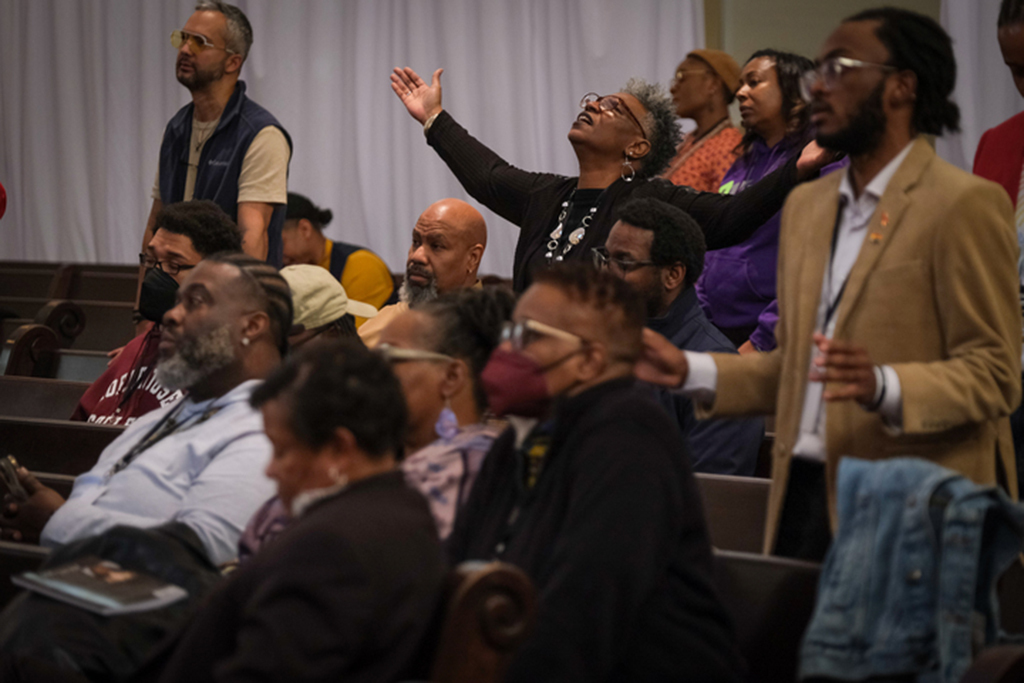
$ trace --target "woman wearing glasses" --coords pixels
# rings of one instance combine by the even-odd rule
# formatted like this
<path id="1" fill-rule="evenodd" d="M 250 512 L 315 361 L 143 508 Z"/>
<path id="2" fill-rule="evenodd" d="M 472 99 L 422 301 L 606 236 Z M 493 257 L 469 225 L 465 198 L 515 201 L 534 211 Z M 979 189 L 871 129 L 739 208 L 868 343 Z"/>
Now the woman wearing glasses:
<path id="1" fill-rule="evenodd" d="M 457 508 L 466 500 L 477 472 L 500 429 L 487 421 L 488 407 L 480 382 L 480 375 L 492 352 L 500 342 L 503 324 L 509 319 L 515 303 L 512 295 L 502 288 L 460 290 L 401 314 L 383 330 L 378 351 L 388 358 L 402 386 L 409 412 L 409 425 L 405 440 L 406 457 L 401 465 L 409 484 L 421 492 L 428 500 L 442 540 L 449 535 Z"/>
<path id="2" fill-rule="evenodd" d="M 614 220 L 614 208 L 632 196 L 652 196 L 685 209 L 703 228 L 710 249 L 736 245 L 780 208 L 786 195 L 799 180 L 812 176 L 829 156 L 813 145 L 796 161 L 735 198 L 697 192 L 665 182 L 644 182 L 660 173 L 674 155 L 681 136 L 670 99 L 657 86 L 631 79 L 623 92 L 603 97 L 590 92 L 581 102 L 582 109 L 567 134 L 579 161 L 579 177 L 527 172 L 516 169 L 470 135 L 441 106 L 440 68 L 428 86 L 411 68 L 395 69 L 391 76 L 392 90 L 401 98 L 411 116 L 424 125 L 427 141 L 449 166 L 470 195 L 521 229 L 513 264 L 513 288 L 520 293 L 530 284 L 534 270 L 562 261 L 588 260 L 592 248 L 602 246 Z"/>
<path id="3" fill-rule="evenodd" d="M 815 135 L 809 120 L 810 112 L 801 94 L 801 75 L 815 66 L 811 60 L 796 54 L 767 49 L 755 52 L 742 68 L 737 96 L 745 134 L 740 145 L 742 154 L 724 176 L 720 190 L 722 194 L 736 195 L 791 161 Z M 698 298 L 706 316 L 742 351 L 769 351 L 775 347 L 774 327 L 778 318 L 776 302 L 776 270 L 781 212 L 776 212 L 742 243 L 706 254 L 703 274 L 696 284 Z M 835 169 L 839 164 L 822 169 L 823 174 Z"/>

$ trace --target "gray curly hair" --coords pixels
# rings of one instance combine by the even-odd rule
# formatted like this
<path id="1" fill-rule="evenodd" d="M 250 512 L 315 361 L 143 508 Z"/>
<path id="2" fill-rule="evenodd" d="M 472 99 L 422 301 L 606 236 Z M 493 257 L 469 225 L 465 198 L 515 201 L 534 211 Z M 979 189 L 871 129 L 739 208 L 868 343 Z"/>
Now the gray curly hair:
<path id="1" fill-rule="evenodd" d="M 641 166 L 636 173 L 642 178 L 654 177 L 663 171 L 676 154 L 676 150 L 682 139 L 682 134 L 671 98 L 658 83 L 649 83 L 643 79 L 634 77 L 629 80 L 621 92 L 629 94 L 636 98 L 647 112 L 643 120 L 643 124 L 647 132 L 651 148 L 649 152 L 642 160 Z"/>

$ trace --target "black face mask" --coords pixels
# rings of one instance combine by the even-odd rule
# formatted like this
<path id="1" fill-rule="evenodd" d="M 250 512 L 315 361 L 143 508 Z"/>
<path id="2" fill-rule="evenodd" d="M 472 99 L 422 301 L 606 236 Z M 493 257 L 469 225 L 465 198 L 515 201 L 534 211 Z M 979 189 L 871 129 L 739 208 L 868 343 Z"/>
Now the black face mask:
<path id="1" fill-rule="evenodd" d="M 175 306 L 175 298 L 179 285 L 173 278 L 162 270 L 154 267 L 148 269 L 142 283 L 139 302 L 139 313 L 146 319 L 160 324 L 165 313 Z"/>

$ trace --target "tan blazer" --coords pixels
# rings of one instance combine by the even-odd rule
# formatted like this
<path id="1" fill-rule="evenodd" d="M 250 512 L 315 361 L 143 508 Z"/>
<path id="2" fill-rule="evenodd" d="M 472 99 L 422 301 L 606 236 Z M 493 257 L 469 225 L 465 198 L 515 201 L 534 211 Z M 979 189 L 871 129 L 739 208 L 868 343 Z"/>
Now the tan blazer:
<path id="1" fill-rule="evenodd" d="M 891 365 L 899 376 L 903 402 L 903 435 L 892 436 L 879 417 L 850 402 L 829 403 L 826 409 L 826 477 L 833 530 L 836 524 L 835 483 L 838 461 L 843 456 L 875 459 L 903 455 L 924 457 L 984 484 L 996 482 L 996 453 L 1000 455 L 1016 497 L 1016 476 L 1008 417 L 1021 400 L 1021 315 L 1018 301 L 1017 246 L 1010 202 L 1002 187 L 959 170 L 938 158 L 926 140 L 919 138 L 889 183 L 868 226 L 867 233 L 838 308 L 834 337 L 864 345 L 875 363 Z M 737 356 L 715 354 L 718 376 L 717 396 L 706 415 L 776 414 L 776 437 L 764 552 L 773 549 L 788 477 L 792 447 L 797 439 L 821 291 L 838 207 L 841 172 L 795 188 L 782 210 L 778 272 L 778 346 L 772 353 Z"/>

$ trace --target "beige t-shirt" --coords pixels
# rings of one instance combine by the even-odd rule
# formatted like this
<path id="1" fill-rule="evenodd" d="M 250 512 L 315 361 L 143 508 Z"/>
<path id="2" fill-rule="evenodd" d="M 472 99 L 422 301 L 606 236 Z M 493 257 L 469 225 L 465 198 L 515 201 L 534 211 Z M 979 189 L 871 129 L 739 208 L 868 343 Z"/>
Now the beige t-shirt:
<path id="1" fill-rule="evenodd" d="M 256 135 L 245 154 L 239 178 L 239 190 L 237 202 L 287 203 L 287 173 L 290 150 L 283 132 L 275 126 L 266 126 Z M 189 146 L 189 157 L 183 201 L 192 200 L 202 150 L 206 142 L 212 135 L 220 119 L 209 122 L 200 122 L 193 118 L 192 125 L 192 134 Z M 158 168 L 152 193 L 152 199 L 161 200 Z"/>

